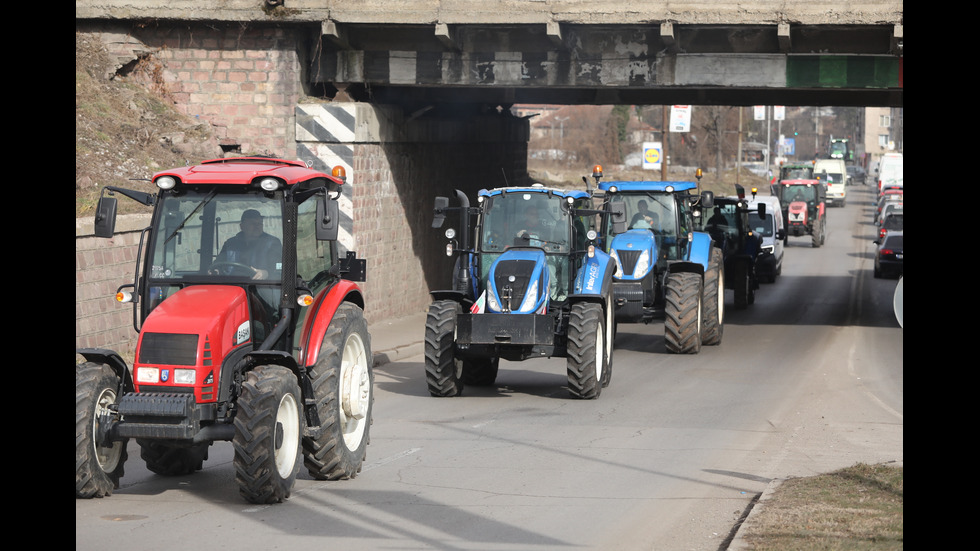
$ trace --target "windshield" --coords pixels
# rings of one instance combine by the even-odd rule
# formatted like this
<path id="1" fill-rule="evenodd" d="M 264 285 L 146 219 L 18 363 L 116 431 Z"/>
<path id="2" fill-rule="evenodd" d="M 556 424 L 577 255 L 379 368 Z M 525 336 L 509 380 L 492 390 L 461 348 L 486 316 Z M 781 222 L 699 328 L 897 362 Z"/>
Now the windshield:
<path id="1" fill-rule="evenodd" d="M 816 200 L 817 196 L 817 190 L 815 185 L 791 185 L 789 186 L 779 186 L 778 190 L 780 202 L 785 205 L 797 201 L 812 202 Z"/>
<path id="2" fill-rule="evenodd" d="M 813 171 L 812 167 L 783 167 L 780 171 L 780 180 L 797 179 L 813 179 Z"/>
<path id="3" fill-rule="evenodd" d="M 150 263 L 150 277 L 156 280 L 182 281 L 188 279 L 200 282 L 212 279 L 237 279 L 279 281 L 282 265 L 282 214 L 280 200 L 260 194 L 222 194 L 216 189 L 208 192 L 191 191 L 177 195 L 167 195 L 160 208 L 161 216 L 151 241 Z"/>
<path id="4" fill-rule="evenodd" d="M 617 200 L 623 202 L 626 208 L 627 230 L 638 229 L 648 229 L 658 236 L 677 237 L 677 228 L 675 222 L 678 218 L 676 211 L 676 204 L 672 194 L 647 192 L 640 193 L 617 193 Z M 614 237 L 611 217 L 607 217 L 606 223 L 605 234 Z M 607 239 L 606 243 L 611 243 L 611 239 Z"/>
<path id="5" fill-rule="evenodd" d="M 488 197 L 484 213 L 480 247 L 482 252 L 501 252 L 510 247 L 540 247 L 548 253 L 568 253 L 571 245 L 570 226 L 567 212 L 561 208 L 561 198 L 549 197 L 547 193 L 515 191 Z"/>
<path id="6" fill-rule="evenodd" d="M 770 237 L 774 235 L 774 219 L 773 215 L 768 213 L 764 216 L 760 216 L 758 211 L 751 211 L 748 215 L 748 221 L 750 229 L 758 235 L 765 237 Z"/>

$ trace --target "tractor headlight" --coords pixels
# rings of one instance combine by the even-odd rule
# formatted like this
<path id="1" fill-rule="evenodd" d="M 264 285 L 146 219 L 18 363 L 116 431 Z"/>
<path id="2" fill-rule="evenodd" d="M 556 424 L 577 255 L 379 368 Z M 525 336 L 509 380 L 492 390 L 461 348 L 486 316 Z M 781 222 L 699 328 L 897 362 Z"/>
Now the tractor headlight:
<path id="1" fill-rule="evenodd" d="M 159 368 L 149 367 L 139 367 L 136 371 L 137 382 L 142 383 L 155 383 L 159 382 Z"/>
<path id="2" fill-rule="evenodd" d="M 176 184 L 176 178 L 169 176 L 163 176 L 157 179 L 156 184 L 160 189 L 165 190 L 173 189 Z"/>
<path id="3" fill-rule="evenodd" d="M 638 279 L 646 275 L 646 274 L 650 268 L 650 250 L 643 250 L 638 259 L 633 272 L 633 276 Z"/>
<path id="4" fill-rule="evenodd" d="M 486 293 L 487 312 L 501 312 L 502 309 L 496 295 L 489 286 Z"/>
<path id="5" fill-rule="evenodd" d="M 194 384 L 196 381 L 196 374 L 195 370 L 191 369 L 174 369 L 174 382 L 178 384 Z"/>
<path id="6" fill-rule="evenodd" d="M 260 182 L 260 186 L 263 190 L 272 192 L 280 188 L 280 181 L 274 178 L 263 178 Z"/>
<path id="7" fill-rule="evenodd" d="M 531 312 L 537 302 L 538 294 L 538 280 L 535 280 L 528 288 L 519 310 L 521 312 Z"/>
<path id="8" fill-rule="evenodd" d="M 627 275 L 624 271 L 620 262 L 616 249 L 611 249 L 609 255 L 614 260 L 616 267 L 616 273 Z"/>

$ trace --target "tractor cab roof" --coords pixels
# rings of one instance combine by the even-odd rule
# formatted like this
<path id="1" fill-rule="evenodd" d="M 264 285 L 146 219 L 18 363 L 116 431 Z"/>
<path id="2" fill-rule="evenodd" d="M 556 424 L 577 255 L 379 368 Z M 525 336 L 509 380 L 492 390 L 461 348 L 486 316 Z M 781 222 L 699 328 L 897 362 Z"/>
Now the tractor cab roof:
<path id="1" fill-rule="evenodd" d="M 576 199 L 588 198 L 589 194 L 585 191 L 545 187 L 545 186 L 538 184 L 530 186 L 522 186 L 508 187 L 489 189 L 481 189 L 477 195 L 489 197 L 500 195 L 505 195 L 511 193 L 546 193 L 561 198 L 572 197 Z"/>
<path id="2" fill-rule="evenodd" d="M 799 185 L 817 185 L 822 183 L 821 181 L 814 179 L 791 179 L 787 180 L 781 180 L 778 184 L 784 186 Z"/>
<path id="3" fill-rule="evenodd" d="M 673 192 L 697 189 L 697 183 L 689 181 L 606 181 L 598 184 L 598 188 L 603 191 L 622 192 Z"/>
<path id="4" fill-rule="evenodd" d="M 303 162 L 263 157 L 238 157 L 208 160 L 198 165 L 177 168 L 156 173 L 152 178 L 155 183 L 160 177 L 169 176 L 176 179 L 181 183 L 189 185 L 206 184 L 248 185 L 264 178 L 275 178 L 287 186 L 323 179 L 338 185 L 344 184 L 342 172 L 335 176 L 309 168 Z"/>

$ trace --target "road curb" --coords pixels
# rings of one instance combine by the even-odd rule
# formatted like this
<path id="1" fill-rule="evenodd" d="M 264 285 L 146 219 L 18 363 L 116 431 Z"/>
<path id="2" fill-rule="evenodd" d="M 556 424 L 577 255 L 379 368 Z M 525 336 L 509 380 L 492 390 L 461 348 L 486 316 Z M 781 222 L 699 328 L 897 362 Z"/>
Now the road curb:
<path id="1" fill-rule="evenodd" d="M 786 479 L 782 478 L 777 478 L 771 480 L 759 497 L 753 504 L 751 509 L 745 517 L 739 524 L 732 541 L 725 551 L 747 551 L 752 549 L 744 539 L 746 531 L 746 526 L 749 525 L 765 504 L 772 496 L 776 490 Z"/>

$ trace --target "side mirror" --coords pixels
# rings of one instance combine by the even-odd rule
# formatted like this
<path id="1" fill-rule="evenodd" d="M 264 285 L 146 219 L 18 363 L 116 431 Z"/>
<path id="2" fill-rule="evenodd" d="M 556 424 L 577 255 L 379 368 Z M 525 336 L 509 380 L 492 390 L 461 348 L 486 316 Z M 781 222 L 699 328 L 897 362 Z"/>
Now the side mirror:
<path id="1" fill-rule="evenodd" d="M 613 201 L 609 203 L 609 209 L 612 225 L 612 232 L 615 234 L 624 233 L 626 230 L 626 212 L 625 203 L 622 201 Z"/>
<path id="2" fill-rule="evenodd" d="M 701 195 L 701 204 L 702 208 L 708 209 L 713 208 L 714 203 L 713 198 L 713 192 L 709 191 L 704 191 Z"/>
<path id="3" fill-rule="evenodd" d="M 339 207 L 338 202 L 325 196 L 317 202 L 317 206 L 316 239 L 322 241 L 337 241 L 339 230 Z"/>
<path id="4" fill-rule="evenodd" d="M 758 204 L 758 214 L 761 218 L 765 218 L 767 210 L 767 206 L 765 203 L 762 203 Z"/>
<path id="5" fill-rule="evenodd" d="M 117 199 L 113 197 L 101 196 L 97 204 L 94 225 L 94 232 L 96 237 L 109 238 L 113 236 L 116 219 L 117 203 Z"/>
<path id="6" fill-rule="evenodd" d="M 441 228 L 445 220 L 445 210 L 449 205 L 449 198 L 440 196 L 435 198 L 434 211 L 434 216 L 432 226 L 434 228 Z"/>

